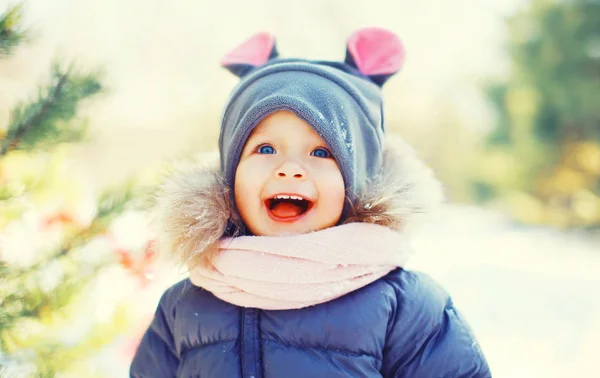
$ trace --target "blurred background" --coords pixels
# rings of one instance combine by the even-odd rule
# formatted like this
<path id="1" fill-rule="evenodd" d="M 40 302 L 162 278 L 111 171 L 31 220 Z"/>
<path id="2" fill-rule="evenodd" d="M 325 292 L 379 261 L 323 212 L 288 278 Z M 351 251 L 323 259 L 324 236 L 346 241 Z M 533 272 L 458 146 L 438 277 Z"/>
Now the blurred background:
<path id="1" fill-rule="evenodd" d="M 346 38 L 359 27 L 380 26 L 398 32 L 408 50 L 405 68 L 385 85 L 387 128 L 410 142 L 443 182 L 449 202 L 414 240 L 418 253 L 409 266 L 429 273 L 446 287 L 474 329 L 495 377 L 600 377 L 597 355 L 600 343 L 600 0 L 539 0 L 303 1 L 107 0 L 0 0 L 0 377 L 127 377 L 128 365 L 163 290 L 184 276 L 183 271 L 156 261 L 145 195 L 156 185 L 158 172 L 173 161 L 216 149 L 221 106 L 238 79 L 219 66 L 220 57 L 258 31 L 273 32 L 282 56 L 343 60 Z"/>

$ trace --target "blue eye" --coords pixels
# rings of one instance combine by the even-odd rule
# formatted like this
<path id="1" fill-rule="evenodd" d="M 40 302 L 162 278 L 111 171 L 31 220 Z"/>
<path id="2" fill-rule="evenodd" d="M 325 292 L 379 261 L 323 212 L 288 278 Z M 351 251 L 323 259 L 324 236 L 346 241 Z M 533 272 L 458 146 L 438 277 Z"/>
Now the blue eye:
<path id="1" fill-rule="evenodd" d="M 331 157 L 331 154 L 327 149 L 323 148 L 317 148 L 310 154 L 313 156 L 321 158 L 326 158 Z"/>
<path id="2" fill-rule="evenodd" d="M 274 154 L 275 152 L 274 148 L 272 146 L 268 145 L 263 145 L 258 148 L 257 152 L 261 154 Z"/>

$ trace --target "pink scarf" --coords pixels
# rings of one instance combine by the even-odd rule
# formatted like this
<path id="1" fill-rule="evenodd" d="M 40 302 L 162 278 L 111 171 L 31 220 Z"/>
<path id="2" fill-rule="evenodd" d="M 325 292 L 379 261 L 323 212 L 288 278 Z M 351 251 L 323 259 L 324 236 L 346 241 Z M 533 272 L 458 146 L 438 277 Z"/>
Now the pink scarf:
<path id="1" fill-rule="evenodd" d="M 290 236 L 271 237 L 265 236 L 247 236 L 225 239 L 220 242 L 218 253 L 204 255 L 200 263 L 191 267 L 189 272 L 192 283 L 213 293 L 216 297 L 238 306 L 274 310 L 296 309 L 327 302 L 374 282 L 396 268 L 404 264 L 410 253 L 409 247 L 401 234 L 383 226 L 364 223 L 351 223 L 309 233 Z"/>

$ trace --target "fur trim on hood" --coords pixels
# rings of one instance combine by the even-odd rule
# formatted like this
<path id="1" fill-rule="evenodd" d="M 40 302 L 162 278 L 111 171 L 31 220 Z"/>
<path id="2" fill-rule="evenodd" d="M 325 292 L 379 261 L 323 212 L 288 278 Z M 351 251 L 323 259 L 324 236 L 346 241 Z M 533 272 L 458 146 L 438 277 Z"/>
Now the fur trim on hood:
<path id="1" fill-rule="evenodd" d="M 239 230 L 241 222 L 230 199 L 230 191 L 226 186 L 216 159 L 209 165 L 196 163 L 186 167 L 181 167 L 167 178 L 156 197 L 155 218 L 159 251 L 172 256 L 184 264 L 191 262 L 201 253 L 214 251 L 219 239 L 223 237 L 229 225 Z M 358 222 L 372 223 L 385 226 L 403 233 L 409 233 L 430 214 L 434 213 L 442 199 L 441 187 L 429 168 L 417 158 L 412 148 L 399 139 L 390 140 L 389 135 L 384 150 L 383 166 L 379 174 L 367 184 L 366 190 L 350 209 L 343 223 Z"/>

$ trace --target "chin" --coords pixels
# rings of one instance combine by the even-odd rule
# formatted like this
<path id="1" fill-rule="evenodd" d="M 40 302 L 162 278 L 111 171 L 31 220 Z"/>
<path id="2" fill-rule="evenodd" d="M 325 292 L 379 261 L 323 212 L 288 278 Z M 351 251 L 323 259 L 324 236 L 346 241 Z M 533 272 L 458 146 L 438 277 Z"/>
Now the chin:
<path id="1" fill-rule="evenodd" d="M 277 236 L 289 236 L 293 235 L 304 234 L 313 232 L 318 231 L 332 227 L 327 225 L 314 226 L 304 225 L 294 227 L 294 225 L 290 225 L 287 227 L 271 227 L 272 235 Z"/>
<path id="2" fill-rule="evenodd" d="M 307 233 L 310 232 L 310 229 L 306 227 L 291 227 L 287 227 L 283 227 L 276 225 L 278 226 L 271 227 L 268 231 L 269 235 L 272 236 L 289 236 Z"/>
<path id="3" fill-rule="evenodd" d="M 306 232 L 288 231 L 279 231 L 281 232 L 276 232 L 271 235 L 272 236 L 281 236 L 279 237 L 293 236 L 305 233 Z"/>
<path id="4" fill-rule="evenodd" d="M 270 236 L 290 236 L 307 233 L 313 231 L 313 229 L 306 225 L 290 223 L 285 224 L 278 224 L 274 222 L 269 219 L 268 223 L 256 230 L 255 235 Z"/>
<path id="5" fill-rule="evenodd" d="M 338 221 L 318 224 L 311 224 L 311 219 L 305 216 L 305 217 L 293 222 L 279 222 L 271 218 L 268 214 L 264 214 L 264 218 L 261 215 L 260 219 L 255 219 L 255 222 L 250 222 L 260 227 L 255 227 L 249 228 L 253 235 L 258 236 L 290 236 L 309 233 L 333 227 Z M 306 214 L 310 216 L 315 214 Z"/>

